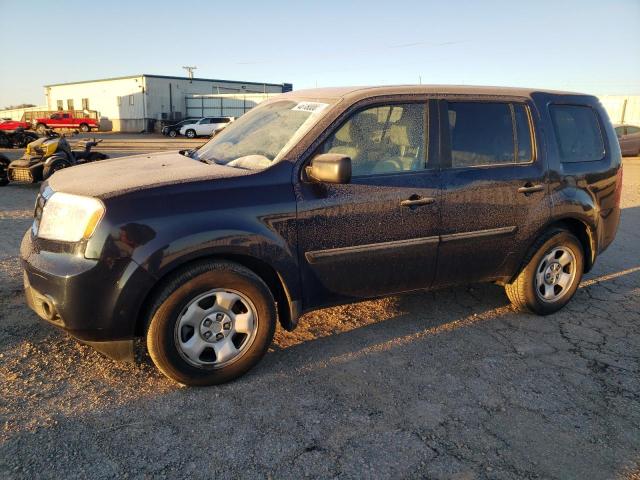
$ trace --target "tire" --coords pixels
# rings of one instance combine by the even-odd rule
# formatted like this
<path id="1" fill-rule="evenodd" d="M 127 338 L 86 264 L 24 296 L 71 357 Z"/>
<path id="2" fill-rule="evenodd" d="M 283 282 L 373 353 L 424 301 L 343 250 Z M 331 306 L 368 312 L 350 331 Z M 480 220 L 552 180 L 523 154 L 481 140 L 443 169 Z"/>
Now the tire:
<path id="1" fill-rule="evenodd" d="M 47 126 L 44 124 L 40 123 L 36 125 L 36 130 L 40 135 L 44 135 L 47 129 Z"/>
<path id="2" fill-rule="evenodd" d="M 13 144 L 9 136 L 3 133 L 5 132 L 0 132 L 0 148 L 13 148 Z"/>
<path id="3" fill-rule="evenodd" d="M 6 156 L 2 155 L 0 155 L 0 187 L 5 186 L 9 183 L 8 174 L 8 167 L 10 163 L 10 161 Z"/>
<path id="4" fill-rule="evenodd" d="M 568 303 L 575 293 L 581 281 L 584 269 L 584 253 L 582 245 L 573 234 L 563 229 L 553 229 L 545 234 L 535 242 L 526 258 L 524 267 L 513 282 L 505 285 L 505 289 L 507 296 L 515 308 L 522 311 L 528 311 L 541 315 L 547 315 L 558 311 Z M 568 259 L 570 263 L 564 264 Z"/>
<path id="5" fill-rule="evenodd" d="M 43 171 L 43 180 L 47 180 L 51 175 L 60 170 L 66 168 L 70 166 L 69 163 L 63 160 L 56 160 L 45 167 Z"/>
<path id="6" fill-rule="evenodd" d="M 196 133 L 195 130 L 191 129 L 190 129 L 186 131 L 186 136 L 189 138 L 194 138 L 196 137 Z"/>
<path id="7" fill-rule="evenodd" d="M 174 138 L 177 136 L 177 132 L 174 130 L 170 130 L 168 134 L 169 137 Z"/>
<path id="8" fill-rule="evenodd" d="M 81 125 L 80 123 L 80 132 L 81 130 L 84 134 L 85 133 L 90 131 L 90 127 L 86 123 L 82 123 Z"/>
<path id="9" fill-rule="evenodd" d="M 260 361 L 266 352 L 273 338 L 276 321 L 275 301 L 267 285 L 251 271 L 237 264 L 226 262 L 203 261 L 194 264 L 172 276 L 159 291 L 149 311 L 149 322 L 146 337 L 148 351 L 153 362 L 164 375 L 181 384 L 193 386 L 203 386 L 224 383 L 240 377 Z M 235 329 L 243 330 L 251 333 L 240 333 Z M 231 300 L 235 295 L 239 300 Z"/>

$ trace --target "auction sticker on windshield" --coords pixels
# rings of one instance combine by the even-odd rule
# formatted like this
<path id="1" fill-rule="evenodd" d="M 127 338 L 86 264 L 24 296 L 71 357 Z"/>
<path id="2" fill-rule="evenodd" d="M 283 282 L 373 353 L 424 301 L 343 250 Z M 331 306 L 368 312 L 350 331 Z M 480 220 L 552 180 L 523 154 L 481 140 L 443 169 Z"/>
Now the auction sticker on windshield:
<path id="1" fill-rule="evenodd" d="M 303 111 L 311 113 L 318 113 L 327 107 L 328 105 L 327 103 L 313 102 L 301 102 L 292 108 L 293 111 Z"/>

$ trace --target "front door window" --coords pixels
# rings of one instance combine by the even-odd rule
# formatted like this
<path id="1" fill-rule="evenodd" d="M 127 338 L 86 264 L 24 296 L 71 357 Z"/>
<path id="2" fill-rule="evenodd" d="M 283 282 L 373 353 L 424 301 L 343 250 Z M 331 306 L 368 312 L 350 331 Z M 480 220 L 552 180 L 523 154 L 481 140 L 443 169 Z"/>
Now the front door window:
<path id="1" fill-rule="evenodd" d="M 358 112 L 351 117 L 326 140 L 321 149 L 321 153 L 340 153 L 350 157 L 352 162 L 352 173 L 354 177 L 405 172 L 425 169 L 425 106 L 421 104 L 399 104 L 372 107 Z"/>

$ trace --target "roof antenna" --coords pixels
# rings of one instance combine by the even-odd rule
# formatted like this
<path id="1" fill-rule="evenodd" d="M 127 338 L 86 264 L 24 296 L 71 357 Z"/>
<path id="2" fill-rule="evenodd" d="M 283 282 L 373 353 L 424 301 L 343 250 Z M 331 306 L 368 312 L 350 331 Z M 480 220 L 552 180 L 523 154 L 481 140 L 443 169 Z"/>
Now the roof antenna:
<path id="1" fill-rule="evenodd" d="M 190 83 L 192 83 L 193 77 L 193 71 L 198 68 L 195 66 L 183 66 L 182 68 L 186 70 L 187 70 Z"/>

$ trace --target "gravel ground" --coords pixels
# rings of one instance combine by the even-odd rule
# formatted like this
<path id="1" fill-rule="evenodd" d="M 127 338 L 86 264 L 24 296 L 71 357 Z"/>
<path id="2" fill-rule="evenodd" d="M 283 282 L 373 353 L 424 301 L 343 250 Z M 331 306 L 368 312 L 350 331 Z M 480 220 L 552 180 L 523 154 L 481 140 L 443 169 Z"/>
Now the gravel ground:
<path id="1" fill-rule="evenodd" d="M 273 348 L 257 368 L 235 383 L 209 388 L 180 388 L 164 378 L 145 360 L 134 365 L 112 362 L 42 322 L 24 305 L 17 255 L 20 236 L 28 228 L 36 187 L 12 186 L 0 189 L 0 417 L 0 477 L 5 478 L 177 478 L 396 478 L 473 479 L 477 478 L 638 479 L 640 468 L 640 160 L 626 160 L 625 165 L 622 221 L 617 239 L 586 278 L 573 301 L 561 312 L 545 318 L 513 312 L 499 286 L 480 285 L 398 296 L 306 314 L 295 333 L 278 331 Z"/>

